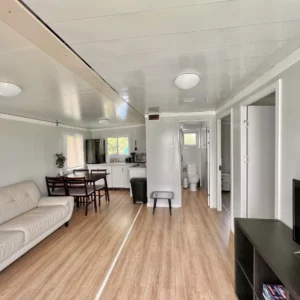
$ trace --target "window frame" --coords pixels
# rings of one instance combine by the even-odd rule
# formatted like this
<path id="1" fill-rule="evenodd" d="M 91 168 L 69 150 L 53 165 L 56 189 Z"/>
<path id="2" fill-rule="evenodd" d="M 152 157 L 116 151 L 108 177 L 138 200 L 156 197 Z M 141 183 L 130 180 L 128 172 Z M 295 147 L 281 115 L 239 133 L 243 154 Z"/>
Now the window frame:
<path id="1" fill-rule="evenodd" d="M 66 171 L 70 171 L 83 168 L 85 165 L 85 155 L 84 142 L 84 138 L 83 134 L 74 132 L 63 132 L 63 153 L 66 157 L 67 159 L 64 168 Z M 81 136 L 82 138 L 82 144 L 83 150 L 82 148 L 83 154 L 83 164 L 81 165 L 79 164 L 74 167 L 70 168 L 68 166 L 68 159 L 67 155 L 68 151 L 67 147 L 67 136 Z M 78 164 L 78 156 L 76 152 L 76 160 Z M 74 150 L 77 151 L 77 149 Z"/>
<path id="2" fill-rule="evenodd" d="M 107 150 L 107 154 L 108 152 L 108 139 L 111 138 L 116 138 L 117 140 L 117 153 L 115 154 L 108 154 L 111 156 L 129 156 L 130 154 L 130 136 L 128 135 L 112 135 L 114 136 L 110 136 L 106 138 Z M 128 140 L 128 147 L 129 153 L 127 154 L 123 154 L 119 153 L 119 138 L 127 138 Z"/>
<path id="3" fill-rule="evenodd" d="M 200 130 L 193 130 L 187 129 L 183 129 L 182 132 L 182 142 L 183 148 L 200 148 Z M 184 135 L 186 134 L 196 134 L 196 143 L 192 145 L 188 144 L 185 144 L 184 141 Z"/>

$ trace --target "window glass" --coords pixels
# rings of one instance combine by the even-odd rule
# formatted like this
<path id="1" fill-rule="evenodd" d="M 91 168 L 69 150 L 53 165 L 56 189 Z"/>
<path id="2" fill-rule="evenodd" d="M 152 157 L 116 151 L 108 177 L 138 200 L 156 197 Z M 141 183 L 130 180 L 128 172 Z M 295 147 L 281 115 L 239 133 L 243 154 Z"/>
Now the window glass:
<path id="1" fill-rule="evenodd" d="M 118 145 L 118 139 L 116 138 L 108 138 L 108 154 L 113 155 L 117 154 L 118 150 L 117 143 Z"/>
<path id="2" fill-rule="evenodd" d="M 196 133 L 184 133 L 184 145 L 187 146 L 196 146 L 197 144 L 197 138 Z"/>
<path id="3" fill-rule="evenodd" d="M 118 153 L 121 154 L 128 155 L 129 153 L 129 144 L 128 137 L 122 137 L 118 138 Z"/>
<path id="4" fill-rule="evenodd" d="M 108 149 L 108 154 L 113 155 L 129 155 L 129 138 L 127 137 L 118 137 L 114 138 L 112 137 L 107 139 Z"/>
<path id="5" fill-rule="evenodd" d="M 67 160 L 66 161 L 66 165 L 67 169 L 72 169 L 78 167 L 82 167 L 84 164 L 84 157 L 83 140 L 83 136 L 80 134 L 73 134 L 65 134 L 65 138 L 64 147 L 65 147 L 64 152 L 66 155 Z"/>

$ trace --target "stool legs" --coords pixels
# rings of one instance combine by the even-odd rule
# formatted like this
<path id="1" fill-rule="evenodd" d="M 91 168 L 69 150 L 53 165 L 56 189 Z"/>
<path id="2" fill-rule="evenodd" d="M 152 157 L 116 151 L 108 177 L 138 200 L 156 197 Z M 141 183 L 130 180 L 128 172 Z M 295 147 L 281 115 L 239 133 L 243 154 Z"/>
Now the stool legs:
<path id="1" fill-rule="evenodd" d="M 153 213 L 153 215 L 154 215 L 156 207 L 157 199 L 154 199 Z"/>
<path id="2" fill-rule="evenodd" d="M 169 211 L 171 216 L 172 216 L 172 212 L 171 199 L 168 199 L 169 207 Z"/>

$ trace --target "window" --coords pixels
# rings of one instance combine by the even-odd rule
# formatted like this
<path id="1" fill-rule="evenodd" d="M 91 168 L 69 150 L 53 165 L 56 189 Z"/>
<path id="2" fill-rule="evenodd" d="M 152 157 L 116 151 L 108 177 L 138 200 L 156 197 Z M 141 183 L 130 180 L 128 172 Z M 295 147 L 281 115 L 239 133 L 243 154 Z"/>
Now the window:
<path id="1" fill-rule="evenodd" d="M 199 145 L 199 137 L 198 132 L 183 132 L 183 141 L 184 147 L 198 147 Z"/>
<path id="2" fill-rule="evenodd" d="M 108 150 L 108 154 L 113 155 L 129 155 L 129 138 L 127 137 L 117 137 L 115 138 L 108 138 L 107 140 Z"/>
<path id="3" fill-rule="evenodd" d="M 79 134 L 68 133 L 64 134 L 64 153 L 66 153 L 66 165 L 67 169 L 72 169 L 76 168 L 81 167 L 84 165 L 84 157 L 83 140 L 83 136 L 80 134 Z"/>

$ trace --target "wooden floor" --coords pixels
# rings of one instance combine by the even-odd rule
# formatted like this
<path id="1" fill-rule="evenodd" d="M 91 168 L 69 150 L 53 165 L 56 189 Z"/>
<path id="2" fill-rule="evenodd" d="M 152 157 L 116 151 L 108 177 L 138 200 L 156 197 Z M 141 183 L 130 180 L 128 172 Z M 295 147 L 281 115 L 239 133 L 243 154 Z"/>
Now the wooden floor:
<path id="1" fill-rule="evenodd" d="M 228 214 L 220 213 L 208 208 L 204 193 L 184 190 L 184 204 L 182 209 L 173 209 L 173 216 L 169 217 L 168 208 L 157 208 L 154 217 L 150 208 L 143 207 L 133 229 L 102 294 L 101 299 L 137 299 L 145 300 L 184 299 L 191 300 L 212 299 L 230 300 L 235 299 L 233 287 L 233 237 L 230 233 L 230 222 Z M 133 204 L 127 191 L 111 192 L 111 202 L 107 204 L 102 202 L 101 213 L 95 214 L 90 210 L 87 218 L 82 210 L 75 212 L 68 228 L 61 228 L 10 266 L 0 273 L 0 299 L 94 299 L 140 206 Z"/>
<path id="2" fill-rule="evenodd" d="M 230 210 L 231 210 L 230 206 L 231 206 L 230 196 L 230 192 L 222 192 L 222 205 L 224 210 L 225 208 L 225 212 L 226 210 L 228 214 L 230 214 Z"/>

